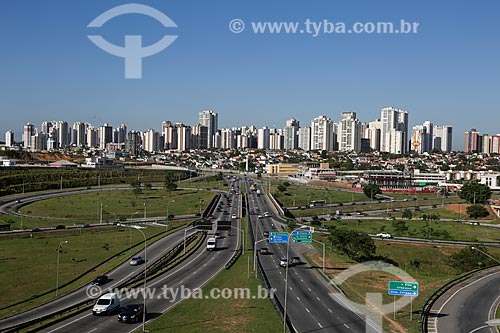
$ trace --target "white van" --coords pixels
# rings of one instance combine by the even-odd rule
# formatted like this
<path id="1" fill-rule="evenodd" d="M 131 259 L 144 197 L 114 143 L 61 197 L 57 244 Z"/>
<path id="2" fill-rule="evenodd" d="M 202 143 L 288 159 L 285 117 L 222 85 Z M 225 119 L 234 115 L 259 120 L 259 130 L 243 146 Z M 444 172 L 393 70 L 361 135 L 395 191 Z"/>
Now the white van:
<path id="1" fill-rule="evenodd" d="M 214 250 L 216 249 L 217 243 L 217 239 L 214 237 L 210 237 L 212 238 L 208 238 L 207 243 L 206 249 L 209 251 Z"/>
<path id="2" fill-rule="evenodd" d="M 92 310 L 93 315 L 107 315 L 112 314 L 116 309 L 117 311 L 120 307 L 120 302 L 119 297 L 117 293 L 109 293 L 102 295 L 97 301 Z"/>

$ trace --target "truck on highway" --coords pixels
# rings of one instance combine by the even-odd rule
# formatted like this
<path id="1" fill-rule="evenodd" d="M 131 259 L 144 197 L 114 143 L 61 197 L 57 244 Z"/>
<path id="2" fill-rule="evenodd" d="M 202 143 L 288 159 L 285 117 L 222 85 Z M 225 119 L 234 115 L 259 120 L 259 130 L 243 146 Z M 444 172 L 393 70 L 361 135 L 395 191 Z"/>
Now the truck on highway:
<path id="1" fill-rule="evenodd" d="M 216 250 L 217 246 L 217 239 L 215 237 L 211 237 L 209 238 L 208 238 L 206 247 L 207 251 L 209 251 Z"/>

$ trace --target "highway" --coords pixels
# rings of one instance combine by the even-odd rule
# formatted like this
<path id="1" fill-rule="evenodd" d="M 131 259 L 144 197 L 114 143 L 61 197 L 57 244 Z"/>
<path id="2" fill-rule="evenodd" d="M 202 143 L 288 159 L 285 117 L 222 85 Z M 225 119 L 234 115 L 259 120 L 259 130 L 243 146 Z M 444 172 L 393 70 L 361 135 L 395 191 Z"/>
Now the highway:
<path id="1" fill-rule="evenodd" d="M 367 332 L 367 323 L 364 318 L 339 304 L 330 295 L 333 291 L 329 285 L 301 258 L 303 264 L 289 267 L 288 278 L 287 313 L 295 332 Z M 276 289 L 275 296 L 281 304 L 285 305 L 285 278 L 286 272 L 285 268 L 279 266 L 279 259 L 286 256 L 286 244 L 270 244 L 266 241 L 258 242 L 266 238 L 263 231 L 280 231 L 283 220 L 277 216 L 275 211 L 265 195 L 258 196 L 255 192 L 248 191 L 248 200 L 251 212 L 256 214 L 271 213 L 271 217 L 258 218 L 258 215 L 249 215 L 258 245 L 257 249 L 268 247 L 272 254 L 258 254 L 263 269 L 263 273 L 267 278 L 272 288 Z M 288 258 L 296 256 L 303 250 L 302 245 L 290 244 Z M 369 332 L 382 332 L 382 330 L 369 324 Z"/>
<path id="2" fill-rule="evenodd" d="M 233 232 L 222 232 L 221 237 L 218 241 L 218 251 L 206 251 L 204 244 L 187 259 L 177 266 L 147 283 L 147 296 L 146 304 L 148 313 L 147 321 L 152 320 L 182 301 L 181 290 L 194 290 L 203 286 L 222 270 L 239 246 L 240 238 L 240 233 L 232 231 Z M 117 322 L 117 315 L 105 316 L 93 316 L 90 310 L 58 323 L 41 332 L 68 332 L 72 333 L 85 332 L 131 332 L 140 327 L 143 323 L 127 324 Z M 121 306 L 133 303 L 143 303 L 143 288 L 139 287 L 135 295 L 131 294 L 122 294 L 121 301 Z M 228 195 L 232 197 L 231 205 L 226 205 L 227 214 L 239 214 L 239 194 Z M 239 227 L 239 219 L 232 219 L 233 227 Z M 223 215 L 215 215 L 216 219 L 223 219 Z"/>
<path id="3" fill-rule="evenodd" d="M 429 333 L 446 333 L 450 332 L 463 333 L 469 333 L 476 329 L 480 333 L 494 333 L 499 332 L 493 327 L 486 327 L 485 322 L 491 319 L 495 319 L 496 309 L 500 300 L 500 267 L 496 267 L 474 276 L 458 284 L 439 297 L 432 307 L 429 317 L 427 328 Z"/>
<path id="4" fill-rule="evenodd" d="M 86 285 L 68 294 L 62 296 L 46 304 L 23 313 L 0 320 L 0 330 L 20 324 L 64 309 L 88 299 L 86 292 L 88 285 Z M 152 264 L 162 257 L 177 244 L 183 241 L 184 231 L 180 230 L 167 236 L 148 246 L 147 253 L 148 265 Z M 127 256 L 125 261 L 119 266 L 107 273 L 111 281 L 101 287 L 106 288 L 113 288 L 125 282 L 129 279 L 142 273 L 144 269 L 144 265 L 136 266 L 130 266 L 129 261 L 130 257 Z M 144 256 L 143 249 L 136 254 Z M 135 229 L 130 232 L 139 233 Z M 190 234 L 194 232 L 193 229 Z"/>

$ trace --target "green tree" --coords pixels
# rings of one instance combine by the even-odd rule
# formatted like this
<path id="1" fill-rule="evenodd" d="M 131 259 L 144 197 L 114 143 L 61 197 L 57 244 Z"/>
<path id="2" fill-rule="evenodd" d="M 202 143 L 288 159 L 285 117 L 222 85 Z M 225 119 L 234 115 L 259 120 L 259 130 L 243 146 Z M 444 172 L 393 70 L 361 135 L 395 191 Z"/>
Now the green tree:
<path id="1" fill-rule="evenodd" d="M 376 247 L 374 242 L 367 234 L 353 231 L 351 230 L 339 230 L 334 227 L 330 227 L 330 234 L 328 238 L 332 246 L 338 251 L 346 255 L 353 260 L 360 262 L 361 261 L 368 260 L 375 255 Z"/>
<path id="2" fill-rule="evenodd" d="M 397 235 L 401 235 L 407 231 L 408 229 L 405 222 L 403 221 L 394 221 L 392 224 L 393 227 L 395 232 Z"/>
<path id="3" fill-rule="evenodd" d="M 133 192 L 136 197 L 138 196 L 138 194 L 142 193 L 141 184 L 141 182 L 138 178 L 137 180 L 133 180 L 130 184 L 133 189 Z"/>
<path id="4" fill-rule="evenodd" d="M 363 187 L 363 191 L 366 196 L 371 199 L 375 199 L 377 194 L 381 194 L 382 192 L 379 186 L 375 184 L 368 184 Z"/>
<path id="5" fill-rule="evenodd" d="M 408 209 L 405 209 L 402 214 L 402 218 L 408 219 L 412 219 L 413 215 L 412 211 Z"/>
<path id="6" fill-rule="evenodd" d="M 469 247 L 465 247 L 458 252 L 450 256 L 447 263 L 450 266 L 454 268 L 460 273 L 467 272 L 479 268 L 486 267 L 495 263 L 488 257 L 480 252 Z M 483 252 L 488 253 L 487 249 L 483 247 L 479 247 L 477 248 Z"/>
<path id="7" fill-rule="evenodd" d="M 481 184 L 476 181 L 471 181 L 464 185 L 458 194 L 460 198 L 464 199 L 471 203 L 475 204 L 480 203 L 485 204 L 491 197 L 492 193 L 490 189 L 487 185 Z"/>
<path id="8" fill-rule="evenodd" d="M 478 218 L 487 217 L 489 214 L 488 210 L 482 205 L 478 204 L 476 204 L 474 205 L 468 206 L 466 209 L 468 215 L 472 218 Z"/>
<path id="9" fill-rule="evenodd" d="M 169 192 L 174 191 L 177 189 L 177 185 L 175 182 L 174 178 L 174 174 L 172 172 L 168 172 L 165 174 L 164 183 L 164 188 Z"/>

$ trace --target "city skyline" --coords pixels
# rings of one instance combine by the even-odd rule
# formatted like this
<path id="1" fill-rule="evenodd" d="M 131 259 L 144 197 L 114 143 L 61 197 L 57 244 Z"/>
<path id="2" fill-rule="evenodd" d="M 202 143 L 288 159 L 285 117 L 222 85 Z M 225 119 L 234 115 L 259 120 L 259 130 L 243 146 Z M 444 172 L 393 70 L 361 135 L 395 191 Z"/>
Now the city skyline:
<path id="1" fill-rule="evenodd" d="M 41 3 L 22 0 L 5 4 L 0 26 L 9 31 L 4 44 L 9 51 L 0 55 L 3 93 L 0 108 L 3 116 L 0 131 L 14 130 L 18 141 L 20 128 L 27 120 L 37 125 L 47 119 L 89 122 L 100 126 L 106 122 L 116 125 L 125 123 L 144 130 L 166 119 L 192 124 L 196 122 L 198 110 L 217 110 L 221 129 L 252 123 L 257 127 L 282 127 L 285 121 L 293 117 L 303 123 L 321 114 L 334 119 L 343 112 L 356 112 L 358 118 L 366 121 L 378 118 L 381 106 L 392 105 L 411 112 L 410 127 L 428 120 L 436 124 L 452 125 L 455 133 L 453 150 L 463 150 L 462 133 L 474 126 L 484 133 L 496 134 L 496 88 L 500 82 L 498 57 L 500 46 L 495 43 L 498 29 L 493 22 L 497 22 L 500 4 L 495 1 L 484 1 L 480 7 L 470 3 L 424 1 L 404 4 L 399 1 L 342 3 L 319 1 L 308 5 L 298 1 L 254 2 L 236 4 L 230 1 L 211 2 L 191 1 L 141 1 L 168 15 L 179 27 L 166 30 L 179 38 L 162 53 L 143 59 L 142 80 L 125 80 L 123 60 L 103 52 L 88 40 L 87 35 L 97 30 L 113 43 L 123 45 L 124 35 L 143 34 L 144 45 L 154 44 L 166 31 L 155 21 L 137 14 L 113 19 L 100 29 L 91 29 L 86 26 L 101 13 L 126 1 L 74 1 L 70 7 L 62 0 Z M 250 22 L 307 21 L 351 22 L 406 21 L 419 22 L 418 34 L 392 35 L 362 34 L 354 35 L 258 34 L 250 32 Z M 238 35 L 230 31 L 227 24 L 236 18 L 247 21 L 247 29 Z"/>

